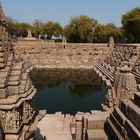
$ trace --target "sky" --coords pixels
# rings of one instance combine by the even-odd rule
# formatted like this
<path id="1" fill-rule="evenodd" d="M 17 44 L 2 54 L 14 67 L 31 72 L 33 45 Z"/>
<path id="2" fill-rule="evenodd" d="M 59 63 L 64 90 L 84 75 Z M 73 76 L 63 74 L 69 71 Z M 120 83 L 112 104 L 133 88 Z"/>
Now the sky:
<path id="1" fill-rule="evenodd" d="M 70 20 L 71 17 L 82 15 L 86 15 L 91 17 L 97 20 L 102 24 L 113 23 L 118 26 L 121 26 L 121 16 L 130 10 L 136 7 L 140 7 L 140 0 L 0 0 L 2 4 L 5 14 L 5 15 L 13 18 L 21 22 L 26 22 L 31 23 L 36 19 L 43 20 L 41 21 L 46 22 L 49 20 L 57 21 L 58 22 L 63 26 L 67 25 Z"/>

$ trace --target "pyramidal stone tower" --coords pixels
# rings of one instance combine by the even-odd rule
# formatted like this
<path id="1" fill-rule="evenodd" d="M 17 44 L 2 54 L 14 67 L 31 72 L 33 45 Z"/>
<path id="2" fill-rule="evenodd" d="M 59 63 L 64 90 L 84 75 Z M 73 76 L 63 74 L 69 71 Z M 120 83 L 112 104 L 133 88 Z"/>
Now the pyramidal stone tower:
<path id="1" fill-rule="evenodd" d="M 5 18 L 2 7 L 0 5 L 0 122 L 3 134 L 4 134 L 6 140 L 17 140 L 23 133 L 24 124 L 25 125 L 29 126 L 28 125 L 32 119 L 35 113 L 31 106 L 32 101 L 31 101 L 36 91 L 28 75 L 28 74 L 31 69 L 31 67 L 23 62 L 17 61 L 14 56 L 14 50 L 11 43 L 7 33 L 6 30 L 6 25 Z"/>
<path id="2" fill-rule="evenodd" d="M 118 73 L 115 74 L 115 79 L 114 86 L 116 93 L 116 99 L 118 100 L 119 104 L 122 99 L 128 99 L 126 100 L 133 99 L 134 97 L 134 95 L 137 91 L 137 86 L 136 82 L 135 77 L 131 72 L 131 69 L 129 67 L 125 66 L 121 68 L 120 68 Z"/>

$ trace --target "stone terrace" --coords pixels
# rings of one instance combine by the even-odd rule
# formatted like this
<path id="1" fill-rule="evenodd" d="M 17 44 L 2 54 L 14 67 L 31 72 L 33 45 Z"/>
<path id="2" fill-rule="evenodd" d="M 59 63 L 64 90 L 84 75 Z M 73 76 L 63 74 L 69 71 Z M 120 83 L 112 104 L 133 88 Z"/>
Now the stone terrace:
<path id="1" fill-rule="evenodd" d="M 108 118 L 106 124 L 109 131 L 108 130 L 108 134 L 110 137 L 111 139 L 113 136 L 114 140 L 123 140 L 127 139 L 134 140 L 139 140 L 140 138 L 140 106 L 139 107 L 140 99 L 140 94 L 136 92 L 134 100 L 124 100 L 121 102 L 121 106 L 120 108 L 116 107 L 115 108 L 113 112 L 111 114 L 109 120 Z"/>
<path id="2" fill-rule="evenodd" d="M 111 55 L 107 57 L 104 62 L 100 63 L 101 64 L 96 64 L 95 70 L 99 75 L 106 83 L 108 88 L 108 92 L 106 97 L 106 101 L 107 102 L 103 103 L 103 108 L 106 110 L 112 110 L 112 112 L 106 122 L 105 125 L 109 139 L 120 140 L 125 140 L 129 139 L 134 140 L 139 140 L 140 138 L 140 126 L 139 122 L 140 116 L 140 95 L 138 91 L 139 91 L 139 65 L 140 55 L 139 57 L 140 50 L 140 46 L 138 45 L 118 45 L 114 47 L 114 48 Z"/>
<path id="3" fill-rule="evenodd" d="M 137 72 L 136 74 L 135 67 L 135 66 L 138 62 L 139 58 L 139 54 L 140 46 L 136 45 L 124 45 L 120 44 L 122 45 L 117 45 L 113 48 L 111 53 L 104 61 L 99 64 L 99 63 L 96 64 L 95 71 L 101 75 L 107 82 L 108 80 L 111 82 L 109 82 L 107 98 L 106 102 L 103 106 L 106 108 L 106 103 L 108 107 L 109 105 L 109 108 L 114 106 L 115 105 L 119 105 L 122 98 L 123 99 L 132 99 L 134 96 L 134 94 L 137 90 L 137 85 L 135 80 L 136 76 L 138 80 L 139 76 Z"/>
<path id="4" fill-rule="evenodd" d="M 139 45 L 125 45 L 121 44 L 114 47 L 107 47 L 107 44 L 66 44 L 39 42 L 35 41 L 31 42 L 26 42 L 20 41 L 15 44 L 15 54 L 19 60 L 24 60 L 28 63 L 33 65 L 39 68 L 45 67 L 52 68 L 84 68 L 86 69 L 93 68 L 102 80 L 105 81 L 108 89 L 108 92 L 106 96 L 106 100 L 103 104 L 103 109 L 109 111 L 105 112 L 98 112 L 94 111 L 91 113 L 77 113 L 76 116 L 71 116 L 72 120 L 69 120 L 66 127 L 70 129 L 66 134 L 63 129 L 53 129 L 52 124 L 48 124 L 52 120 L 56 122 L 56 126 L 60 124 L 64 127 L 65 125 L 64 121 L 67 117 L 67 115 L 65 116 L 60 113 L 60 118 L 63 118 L 61 124 L 58 120 L 54 120 L 58 114 L 46 115 L 40 123 L 39 122 L 38 128 L 43 136 L 46 136 L 46 138 L 57 137 L 63 138 L 67 135 L 71 140 L 72 136 L 78 140 L 85 139 L 83 140 L 106 139 L 110 139 L 114 138 L 115 140 L 132 139 L 140 139 L 139 116 L 139 94 L 137 90 L 139 86 L 139 63 L 140 57 L 139 53 L 140 47 Z M 43 129 L 42 123 L 49 119 L 46 123 L 47 127 Z M 106 116 L 103 114 L 109 114 Z M 20 46 L 18 49 L 18 45 Z M 73 128 L 70 126 L 74 126 Z"/>
<path id="5" fill-rule="evenodd" d="M 97 139 L 108 140 L 107 134 L 106 134 L 104 129 L 105 127 L 104 125 L 106 120 L 109 116 L 109 112 L 93 111 L 90 112 L 92 113 L 87 113 L 79 112 L 74 116 L 72 116 L 68 114 L 64 115 L 60 112 L 53 114 L 48 114 L 39 122 L 36 135 L 37 138 L 42 138 L 46 137 L 47 140 L 56 140 L 54 139 L 63 140 L 92 140 Z"/>
<path id="6" fill-rule="evenodd" d="M 19 41 L 15 44 L 14 49 L 15 47 L 15 53 L 17 57 L 22 60 L 22 59 L 30 64 L 34 65 L 36 67 L 41 68 L 45 67 L 52 68 L 83 68 L 87 69 L 89 68 L 93 68 L 95 64 L 96 63 L 100 60 L 101 61 L 105 59 L 110 50 L 107 46 L 107 44 L 81 44 L 53 43 L 46 42 L 40 41 Z"/>

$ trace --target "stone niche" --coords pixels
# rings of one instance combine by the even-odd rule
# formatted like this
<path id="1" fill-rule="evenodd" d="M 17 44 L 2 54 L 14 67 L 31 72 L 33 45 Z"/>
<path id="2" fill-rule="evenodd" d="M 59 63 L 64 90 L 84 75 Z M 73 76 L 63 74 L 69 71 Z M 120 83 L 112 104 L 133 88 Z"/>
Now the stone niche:
<path id="1" fill-rule="evenodd" d="M 1 119 L 2 124 L 4 133 L 18 133 L 22 125 L 22 120 L 21 113 L 17 110 L 16 110 L 12 109 L 14 110 L 1 110 L 1 115 L 0 113 L 2 120 Z"/>

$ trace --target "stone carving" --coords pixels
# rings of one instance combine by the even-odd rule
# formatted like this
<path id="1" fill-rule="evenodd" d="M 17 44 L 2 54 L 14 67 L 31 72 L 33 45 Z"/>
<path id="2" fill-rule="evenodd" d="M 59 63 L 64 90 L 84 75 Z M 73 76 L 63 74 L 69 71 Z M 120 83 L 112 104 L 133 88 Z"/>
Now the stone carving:
<path id="1" fill-rule="evenodd" d="M 0 9 L 0 119 L 0 124 L 2 124 L 2 130 L 4 131 L 6 139 L 9 136 L 11 140 L 12 134 L 14 138 L 15 134 L 18 140 L 19 138 L 19 132 L 20 128 L 24 128 L 22 126 L 24 125 L 23 116 L 21 116 L 24 109 L 23 108 L 23 103 L 27 101 L 27 100 L 31 100 L 30 95 L 32 98 L 35 93 L 35 90 L 29 77 L 28 74 L 31 68 L 31 67 L 26 65 L 24 61 L 17 60 L 15 56 L 14 58 L 15 53 L 9 38 L 8 39 L 8 34 L 6 31 L 6 27 L 4 14 L 2 8 L 1 6 Z M 28 124 L 31 119 L 32 121 L 33 116 L 31 107 L 27 103 L 27 115 L 30 120 L 29 119 Z M 22 129 L 20 132 L 22 133 Z M 21 110 L 20 111 L 20 112 L 17 111 Z M 24 96 L 22 95 L 25 94 Z M 10 132 L 10 137 L 9 135 Z"/>
<path id="2" fill-rule="evenodd" d="M 27 104 L 25 101 L 24 103 L 23 107 L 24 106 L 23 110 L 24 116 L 24 118 L 28 118 L 29 117 Z"/>
<path id="3" fill-rule="evenodd" d="M 33 111 L 33 110 L 31 106 L 30 107 L 30 103 L 31 102 L 27 101 L 25 102 L 24 102 L 23 115 L 23 120 L 25 121 L 29 121 L 30 118 L 33 114 L 32 115 Z"/>
<path id="4" fill-rule="evenodd" d="M 14 123 L 14 128 L 17 129 L 20 127 L 20 123 L 21 119 L 19 112 L 15 111 L 13 113 L 14 119 L 15 125 Z"/>
<path id="5" fill-rule="evenodd" d="M 12 111 L 8 111 L 6 114 L 5 111 L 3 115 L 5 116 L 2 116 L 6 118 L 3 118 L 4 122 L 5 123 L 3 123 L 5 127 L 4 126 L 5 130 L 4 128 L 5 132 L 17 132 L 19 130 L 21 122 L 21 117 L 19 113 L 20 112 L 14 111 L 10 112 Z"/>
<path id="6" fill-rule="evenodd" d="M 13 129 L 13 119 L 12 114 L 9 110 L 6 115 L 5 126 L 5 130 L 10 131 Z"/>
<path id="7" fill-rule="evenodd" d="M 29 103 L 28 102 L 24 102 L 24 107 L 23 111 L 25 119 L 28 119 L 30 115 L 29 108 Z"/>
<path id="8" fill-rule="evenodd" d="M 114 47 L 115 45 L 114 39 L 115 38 L 111 37 L 109 39 L 109 47 Z"/>
<path id="9" fill-rule="evenodd" d="M 0 116 L 2 127 L 4 128 L 5 123 L 6 115 L 5 111 L 1 111 Z"/>

